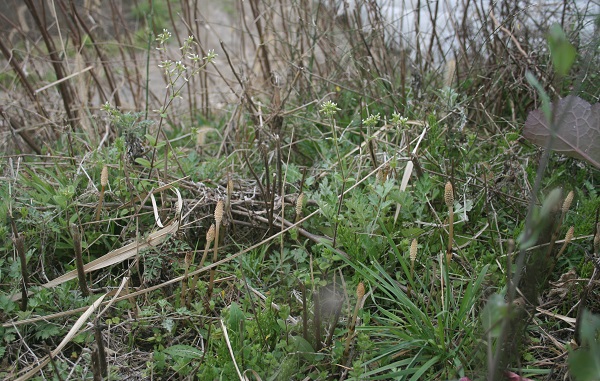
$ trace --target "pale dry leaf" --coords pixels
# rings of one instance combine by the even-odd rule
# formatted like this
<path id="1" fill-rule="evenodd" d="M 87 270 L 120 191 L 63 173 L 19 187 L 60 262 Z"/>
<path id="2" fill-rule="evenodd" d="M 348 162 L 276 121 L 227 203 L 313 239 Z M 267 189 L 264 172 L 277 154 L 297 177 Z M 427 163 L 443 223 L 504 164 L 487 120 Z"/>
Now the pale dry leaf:
<path id="1" fill-rule="evenodd" d="M 600 103 L 592 104 L 576 96 L 568 96 L 553 103 L 554 118 L 557 124 L 556 129 L 556 137 L 551 148 L 557 152 L 586 161 L 600 169 Z M 523 136 L 530 141 L 537 145 L 545 148 L 552 132 L 551 125 L 546 119 L 540 108 L 529 113 L 523 129 Z"/>

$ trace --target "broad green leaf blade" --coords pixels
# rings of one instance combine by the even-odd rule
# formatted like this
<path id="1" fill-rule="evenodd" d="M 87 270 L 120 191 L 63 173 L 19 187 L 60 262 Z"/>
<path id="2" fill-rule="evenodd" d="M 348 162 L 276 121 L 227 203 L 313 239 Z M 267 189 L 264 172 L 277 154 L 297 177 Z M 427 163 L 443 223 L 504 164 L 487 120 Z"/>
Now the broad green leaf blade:
<path id="1" fill-rule="evenodd" d="M 571 45 L 559 24 L 553 24 L 550 29 L 548 37 L 548 43 L 554 68 L 559 75 L 564 76 L 568 73 L 575 60 L 577 53 L 575 48 Z"/>
<path id="2" fill-rule="evenodd" d="M 203 356 L 203 352 L 199 349 L 195 347 L 188 345 L 174 345 L 164 349 L 163 352 L 169 355 L 174 359 L 201 359 Z"/>

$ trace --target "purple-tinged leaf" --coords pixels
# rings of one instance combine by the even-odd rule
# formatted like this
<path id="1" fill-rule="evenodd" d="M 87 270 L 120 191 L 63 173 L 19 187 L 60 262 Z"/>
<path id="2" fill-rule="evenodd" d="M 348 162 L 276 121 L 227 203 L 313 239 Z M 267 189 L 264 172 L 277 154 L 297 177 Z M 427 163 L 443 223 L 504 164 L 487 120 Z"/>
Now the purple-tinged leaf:
<path id="1" fill-rule="evenodd" d="M 556 132 L 556 137 L 551 148 L 555 151 L 569 156 L 584 160 L 600 169 L 600 103 L 591 105 L 586 101 L 576 96 L 568 96 L 553 103 L 553 111 L 557 125 Z M 542 110 L 538 109 L 529 113 L 523 129 L 523 136 L 530 141 L 537 145 L 545 148 L 551 133 L 551 126 L 544 116 Z"/>

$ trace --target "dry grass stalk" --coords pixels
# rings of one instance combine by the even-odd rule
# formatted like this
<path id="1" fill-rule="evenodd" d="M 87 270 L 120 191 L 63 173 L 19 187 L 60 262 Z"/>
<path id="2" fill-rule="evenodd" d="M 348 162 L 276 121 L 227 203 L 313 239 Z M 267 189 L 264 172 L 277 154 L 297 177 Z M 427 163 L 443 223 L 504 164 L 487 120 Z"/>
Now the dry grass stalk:
<path id="1" fill-rule="evenodd" d="M 22 371 L 27 372 L 14 381 L 24 381 L 28 380 L 40 371 L 50 362 L 50 358 L 54 358 L 59 355 L 66 345 L 78 334 L 80 329 L 91 315 L 102 303 L 107 294 L 103 294 L 89 307 L 84 308 L 84 313 L 75 323 L 64 338 L 54 350 L 47 356 L 43 358 L 37 363 L 38 365 L 32 368 L 30 366 Z"/>
<path id="2" fill-rule="evenodd" d="M 241 381 L 247 380 L 248 378 L 242 375 L 238 366 L 232 346 L 229 338 L 227 328 L 223 321 L 223 319 L 219 319 L 225 341 L 227 345 L 228 349 L 234 365 L 238 376 L 240 380 Z"/>
<path id="3" fill-rule="evenodd" d="M 230 174 L 228 174 L 227 177 L 228 178 L 226 192 L 226 197 L 224 207 L 224 211 L 227 215 L 227 219 L 222 223 L 226 225 L 230 224 L 232 219 L 231 210 L 231 204 L 234 186 L 233 179 L 232 179 Z"/>
<path id="4" fill-rule="evenodd" d="M 24 246 L 24 239 L 22 234 L 17 233 L 16 238 L 13 238 L 16 251 L 20 260 L 22 278 L 21 291 L 21 310 L 26 312 L 28 303 L 28 294 L 27 289 L 29 282 L 29 278 L 27 268 L 27 263 L 26 254 Z"/>
<path id="5" fill-rule="evenodd" d="M 446 62 L 446 69 L 444 75 L 444 86 L 448 87 L 452 87 L 455 77 L 456 65 L 456 61 L 453 59 L 451 59 Z"/>
<path id="6" fill-rule="evenodd" d="M 596 233 L 594 237 L 593 244 L 594 252 L 596 256 L 599 256 L 600 254 L 600 223 L 598 223 L 596 227 Z"/>

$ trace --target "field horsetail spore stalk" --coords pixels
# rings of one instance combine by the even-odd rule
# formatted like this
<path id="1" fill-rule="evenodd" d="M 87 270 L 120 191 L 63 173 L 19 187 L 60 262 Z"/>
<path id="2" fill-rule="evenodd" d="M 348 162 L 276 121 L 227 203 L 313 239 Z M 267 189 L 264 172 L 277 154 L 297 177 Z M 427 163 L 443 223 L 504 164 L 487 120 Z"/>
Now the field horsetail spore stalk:
<path id="1" fill-rule="evenodd" d="M 453 204 L 454 202 L 453 187 L 451 182 L 447 182 L 445 186 L 444 199 L 445 203 L 448 208 L 449 212 L 448 227 L 448 245 L 447 247 L 446 258 L 448 264 L 452 258 L 453 235 L 454 219 L 454 215 Z"/>
<path id="2" fill-rule="evenodd" d="M 198 268 L 202 268 L 208 254 L 211 245 L 215 238 L 215 230 L 216 232 L 215 224 L 212 224 L 206 234 L 206 241 L 205 246 L 202 257 L 199 263 Z M 189 307 L 194 297 L 196 287 L 199 279 L 200 273 L 196 273 L 193 278 L 189 290 L 189 296 L 187 300 L 187 306 Z"/>
<path id="3" fill-rule="evenodd" d="M 215 222 L 215 230 L 213 258 L 213 263 L 217 262 L 219 245 L 220 226 L 223 220 L 224 212 L 224 204 L 223 200 L 219 200 L 217 203 L 214 214 Z M 216 269 L 213 267 L 210 271 L 207 300 L 210 301 L 212 294 L 214 285 L 214 281 Z"/>
<path id="4" fill-rule="evenodd" d="M 357 316 L 362 304 L 362 300 L 365 294 L 365 287 L 363 282 L 360 282 L 357 287 L 356 294 L 357 298 L 355 307 L 350 323 L 348 330 L 348 334 L 346 340 L 342 364 L 345 364 L 349 356 L 350 348 L 351 343 L 354 336 L 356 325 Z"/>
<path id="5" fill-rule="evenodd" d="M 416 260 L 418 247 L 418 243 L 417 239 L 413 239 L 410 246 L 409 256 L 410 262 L 410 281 L 408 284 L 407 293 L 410 298 L 411 292 L 411 283 L 414 279 L 414 265 Z"/>
<path id="6" fill-rule="evenodd" d="M 98 205 L 96 211 L 96 215 L 95 217 L 96 221 L 99 221 L 103 202 L 105 190 L 107 185 L 108 185 L 108 168 L 105 164 L 102 169 L 101 176 L 101 189 L 99 195 Z"/>

